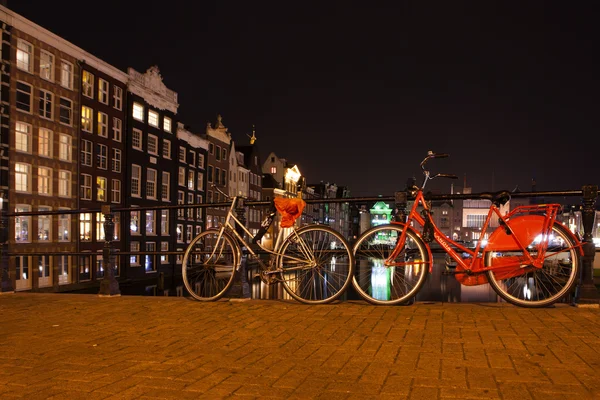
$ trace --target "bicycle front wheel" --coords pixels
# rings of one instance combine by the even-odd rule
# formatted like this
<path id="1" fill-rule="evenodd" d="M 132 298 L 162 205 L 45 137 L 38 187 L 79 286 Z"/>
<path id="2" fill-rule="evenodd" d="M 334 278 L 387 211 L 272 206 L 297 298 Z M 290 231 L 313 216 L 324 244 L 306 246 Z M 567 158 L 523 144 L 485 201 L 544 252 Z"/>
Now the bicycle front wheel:
<path id="1" fill-rule="evenodd" d="M 353 273 L 353 257 L 349 244 L 339 233 L 329 227 L 314 225 L 316 226 L 306 226 L 291 233 L 281 246 L 279 264 L 281 271 L 280 277 L 284 288 L 291 297 L 298 301 L 308 304 L 324 304 L 334 301 L 342 295 L 350 283 Z"/>
<path id="2" fill-rule="evenodd" d="M 566 228 L 556 222 L 552 228 L 541 268 L 526 265 L 525 261 L 519 266 L 522 270 L 518 276 L 510 277 L 504 279 L 499 269 L 492 269 L 487 272 L 489 283 L 499 296 L 508 302 L 518 306 L 527 307 L 544 307 L 558 302 L 569 293 L 577 278 L 579 262 L 579 255 L 576 248 L 576 244 Z M 514 263 L 520 259 L 526 259 L 522 250 L 496 252 L 492 249 L 484 255 L 485 266 L 498 268 L 507 263 Z M 533 258 L 537 257 L 536 245 L 535 241 L 528 246 L 528 250 Z"/>
<path id="3" fill-rule="evenodd" d="M 405 303 L 414 298 L 426 280 L 431 261 L 425 244 L 413 230 L 407 230 L 404 243 L 399 243 L 400 237 L 405 228 L 398 225 L 380 225 L 372 228 L 364 232 L 358 239 L 353 249 L 355 258 L 355 274 L 353 280 L 354 287 L 364 300 L 377 305 L 393 305 Z"/>
<path id="4" fill-rule="evenodd" d="M 239 250 L 233 238 L 224 232 L 220 238 L 217 230 L 210 230 L 201 233 L 193 239 L 185 251 L 182 264 L 182 275 L 184 284 L 189 294 L 194 298 L 201 301 L 212 301 L 220 299 L 232 285 L 239 259 Z"/>

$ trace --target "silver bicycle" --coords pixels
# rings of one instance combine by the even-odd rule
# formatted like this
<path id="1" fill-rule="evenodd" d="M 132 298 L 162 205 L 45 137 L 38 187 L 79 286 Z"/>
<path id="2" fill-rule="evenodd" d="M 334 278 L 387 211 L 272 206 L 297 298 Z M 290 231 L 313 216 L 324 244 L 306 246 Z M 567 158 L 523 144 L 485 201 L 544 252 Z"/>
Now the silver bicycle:
<path id="1" fill-rule="evenodd" d="M 190 295 L 199 301 L 214 301 L 223 297 L 232 285 L 241 261 L 243 248 L 247 249 L 248 257 L 256 259 L 261 280 L 267 284 L 281 283 L 286 292 L 297 301 L 308 304 L 322 304 L 331 302 L 339 298 L 349 285 L 353 277 L 354 257 L 350 246 L 345 238 L 328 226 L 312 224 L 297 228 L 293 224 L 294 220 L 300 216 L 305 203 L 302 199 L 289 199 L 275 198 L 272 204 L 292 225 L 287 228 L 279 229 L 273 250 L 266 248 L 260 241 L 267 230 L 273 222 L 276 212 L 272 209 L 265 218 L 258 233 L 254 236 L 239 221 L 234 211 L 243 197 L 235 195 L 232 199 L 224 224 L 217 228 L 208 229 L 195 237 L 188 246 L 184 254 L 182 265 L 183 282 Z M 226 197 L 231 198 L 219 189 L 214 188 Z M 244 236 L 252 238 L 251 243 L 245 240 Z M 240 228 L 243 234 L 236 231 L 236 225 Z"/>

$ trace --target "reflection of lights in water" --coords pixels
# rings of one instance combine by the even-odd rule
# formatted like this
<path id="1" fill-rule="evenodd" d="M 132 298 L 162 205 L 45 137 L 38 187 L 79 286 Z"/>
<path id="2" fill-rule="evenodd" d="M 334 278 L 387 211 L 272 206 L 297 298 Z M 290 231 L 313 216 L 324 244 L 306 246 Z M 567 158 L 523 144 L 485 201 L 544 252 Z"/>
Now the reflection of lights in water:
<path id="1" fill-rule="evenodd" d="M 374 261 L 374 265 L 371 270 L 371 279 L 372 297 L 379 300 L 390 300 L 391 296 L 391 291 L 390 270 L 382 265 L 382 261 L 378 260 Z"/>
<path id="2" fill-rule="evenodd" d="M 524 298 L 529 299 L 527 300 L 531 299 L 531 290 L 528 288 L 528 284 L 526 283 L 523 287 L 523 294 Z"/>

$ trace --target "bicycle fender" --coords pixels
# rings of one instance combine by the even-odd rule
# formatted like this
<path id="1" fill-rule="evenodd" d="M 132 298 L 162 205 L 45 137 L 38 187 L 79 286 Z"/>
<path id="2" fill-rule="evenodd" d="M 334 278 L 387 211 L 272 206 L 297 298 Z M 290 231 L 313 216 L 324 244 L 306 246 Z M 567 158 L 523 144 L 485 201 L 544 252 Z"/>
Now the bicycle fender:
<path id="1" fill-rule="evenodd" d="M 536 237 L 540 234 L 546 220 L 546 217 L 539 215 L 528 215 L 526 216 L 518 216 L 507 221 L 513 234 L 508 234 L 502 226 L 498 228 L 491 234 L 485 247 L 485 251 L 508 251 L 517 249 L 518 245 L 515 239 L 515 236 L 523 246 L 527 246 L 533 242 Z M 579 241 L 573 233 L 566 226 L 565 229 L 572 238 L 574 243 L 579 244 Z M 578 251 L 583 254 L 581 246 L 578 246 Z M 555 223 L 560 224 L 557 220 Z"/>

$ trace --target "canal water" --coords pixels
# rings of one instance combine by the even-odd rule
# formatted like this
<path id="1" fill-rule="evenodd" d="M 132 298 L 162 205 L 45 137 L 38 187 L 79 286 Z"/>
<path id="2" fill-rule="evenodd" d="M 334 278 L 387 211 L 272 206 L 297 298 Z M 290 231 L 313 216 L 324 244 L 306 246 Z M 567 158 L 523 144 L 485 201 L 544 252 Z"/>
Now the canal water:
<path id="1" fill-rule="evenodd" d="M 429 274 L 426 282 L 418 294 L 416 300 L 422 302 L 498 302 L 498 297 L 488 284 L 475 286 L 465 286 L 460 284 L 452 274 L 447 273 L 443 254 L 434 254 L 434 264 L 433 271 Z M 132 283 L 122 282 L 119 286 L 122 295 L 155 296 L 189 296 L 180 278 L 174 282 L 167 278 L 160 282 L 158 278 L 154 281 L 148 281 L 140 283 Z M 350 286 L 344 300 L 360 300 L 360 296 Z M 94 294 L 98 293 L 98 288 L 90 288 L 70 293 L 81 293 Z M 252 296 L 256 297 L 257 290 L 251 289 Z M 257 280 L 255 284 L 259 284 L 260 280 Z"/>

